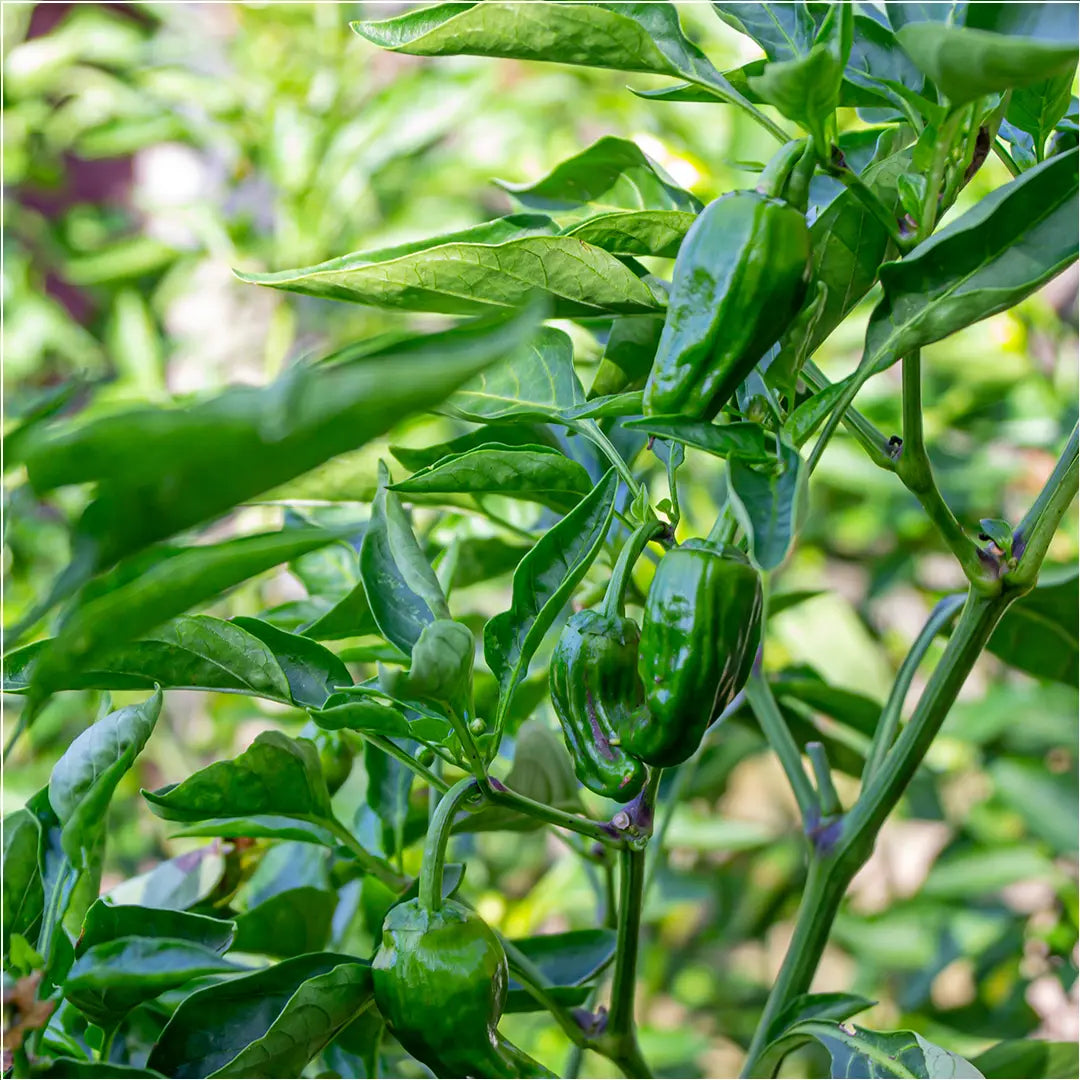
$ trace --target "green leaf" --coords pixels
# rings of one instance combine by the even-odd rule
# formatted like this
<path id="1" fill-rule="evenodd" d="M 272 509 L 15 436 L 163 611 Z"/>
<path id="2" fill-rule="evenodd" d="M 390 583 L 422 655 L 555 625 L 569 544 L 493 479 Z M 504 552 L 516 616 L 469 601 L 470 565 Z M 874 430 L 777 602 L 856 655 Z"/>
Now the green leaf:
<path id="1" fill-rule="evenodd" d="M 765 52 L 769 60 L 788 60 L 800 57 L 808 53 L 813 45 L 818 27 L 807 5 L 803 3 L 779 2 L 714 2 L 712 6 L 721 19 L 736 30 L 753 39 Z"/>
<path id="2" fill-rule="evenodd" d="M 273 652 L 262 642 L 231 622 L 204 615 L 180 617 L 158 628 L 152 635 L 114 649 L 105 648 L 88 668 L 70 671 L 62 689 L 100 689 L 115 690 L 152 689 L 156 683 L 164 689 L 187 688 L 251 694 L 286 703 L 290 701 L 288 682 Z M 33 681 L 35 659 L 49 644 L 43 640 L 13 651 L 4 658 L 4 693 L 24 693 Z"/>
<path id="3" fill-rule="evenodd" d="M 337 687 L 352 685 L 352 678 L 345 665 L 334 653 L 307 637 L 287 632 L 259 619 L 237 616 L 232 622 L 259 640 L 271 649 L 288 682 L 290 701 L 303 706 L 321 706 Z"/>
<path id="4" fill-rule="evenodd" d="M 211 819 L 247 818 L 267 815 L 299 820 L 324 826 L 333 821 L 330 800 L 314 743 L 306 739 L 292 739 L 278 731 L 263 731 L 249 748 L 234 759 L 211 764 L 178 784 L 166 786 L 153 792 L 142 791 L 155 815 L 170 821 L 201 822 Z"/>
<path id="5" fill-rule="evenodd" d="M 199 904 L 214 892 L 222 878 L 226 868 L 225 858 L 218 845 L 214 844 L 193 850 L 159 863 L 148 872 L 129 878 L 111 891 L 107 898 L 117 905 L 140 905 L 145 907 L 175 910 L 186 910 Z"/>
<path id="6" fill-rule="evenodd" d="M 378 252 L 355 252 L 316 265 L 272 273 L 236 273 L 244 281 L 303 294 L 398 309 L 472 315 L 521 306 L 541 295 L 553 303 L 556 315 L 574 316 L 611 310 L 633 312 L 662 306 L 647 286 L 628 267 L 606 251 L 570 237 L 557 235 L 549 218 L 527 215 L 489 222 L 469 230 Z"/>
<path id="7" fill-rule="evenodd" d="M 1044 149 L 1057 124 L 1067 112 L 1070 103 L 1073 78 L 1072 72 L 1064 72 L 1058 75 L 1015 90 L 1011 93 L 1006 115 L 1010 124 L 1031 136 L 1036 160 L 1042 160 Z"/>
<path id="8" fill-rule="evenodd" d="M 573 64 L 684 77 L 703 82 L 728 101 L 742 100 L 723 76 L 709 63 L 704 54 L 683 35 L 675 8 L 670 3 L 535 3 L 527 6 L 490 0 L 482 4 L 445 3 L 378 22 L 353 22 L 351 27 L 374 44 L 396 51 L 425 56 L 468 54 Z"/>
<path id="9" fill-rule="evenodd" d="M 353 958 L 329 953 L 318 953 L 289 959 L 271 967 L 196 991 L 180 1004 L 154 1046 L 147 1065 L 175 1079 L 223 1075 L 296 1076 L 348 1020 L 342 1020 L 341 1012 L 348 1012 L 348 1019 L 360 1012 L 370 1001 L 370 972 Z M 315 981 L 337 972 L 341 974 L 326 982 Z M 327 1010 L 321 1016 L 316 1010 L 320 1004 Z M 256 1066 L 263 1071 L 244 1072 Z M 287 1046 L 289 1034 L 295 1040 Z"/>
<path id="10" fill-rule="evenodd" d="M 1036 588 L 1012 604 L 996 628 L 987 645 L 989 651 L 1012 666 L 1038 678 L 1054 680 L 1075 687 L 1080 676 L 1080 621 L 1077 610 L 1078 572 L 1074 566 L 1054 571 L 1044 571 Z"/>
<path id="11" fill-rule="evenodd" d="M 517 184 L 499 180 L 494 181 L 524 206 L 549 213 L 563 215 L 576 210 L 575 216 L 589 216 L 606 211 L 633 211 L 648 210 L 696 212 L 701 209 L 701 202 L 682 188 L 653 160 L 632 141 L 611 136 L 605 136 L 584 150 L 560 163 L 548 174 L 535 182 Z"/>
<path id="12" fill-rule="evenodd" d="M 580 988 L 593 981 L 610 963 L 614 956 L 616 939 L 615 932 L 604 927 L 515 939 L 511 943 L 530 960 L 547 979 L 549 993 L 566 1003 L 566 999 L 559 992 L 572 988 Z M 537 1011 L 543 1007 L 513 978 L 513 960 L 505 1013 Z"/>
<path id="13" fill-rule="evenodd" d="M 801 447 L 814 433 L 832 411 L 837 402 L 842 396 L 850 381 L 850 377 L 831 385 L 812 395 L 798 406 L 786 419 L 783 426 L 783 432 L 796 448 Z"/>
<path id="14" fill-rule="evenodd" d="M 751 76 L 748 80 L 751 89 L 763 99 L 774 106 L 786 117 L 798 123 L 810 132 L 823 131 L 823 124 L 834 111 L 839 98 L 843 67 L 831 50 L 823 43 L 815 46 L 804 56 L 794 59 L 769 63 L 761 76 Z"/>
<path id="15" fill-rule="evenodd" d="M 653 363 L 663 327 L 663 319 L 655 316 L 623 316 L 614 320 L 605 345 L 604 353 L 589 392 L 590 399 L 643 388 Z"/>
<path id="16" fill-rule="evenodd" d="M 1073 1042 L 1055 1042 L 1032 1039 L 1012 1039 L 998 1043 L 972 1059 L 972 1063 L 987 1080 L 1006 1080 L 1017 1077 L 1040 1077 L 1049 1080 L 1066 1080 L 1080 1072 L 1080 1062 L 1078 1058 L 1078 1044 Z"/>
<path id="17" fill-rule="evenodd" d="M 448 719 L 430 713 L 417 713 L 405 704 L 374 689 L 362 686 L 350 688 L 349 692 L 335 695 L 320 709 L 310 711 L 311 718 L 321 727 L 327 730 L 346 729 L 393 738 L 406 738 L 429 745 L 447 745 L 453 733 Z"/>
<path id="18" fill-rule="evenodd" d="M 1049 843 L 1056 852 L 1066 856 L 1076 852 L 1078 844 L 1077 832 L 1074 826 L 1079 811 L 1076 785 L 1070 777 L 1049 772 L 1043 759 L 1024 760 L 1011 757 L 999 757 L 986 768 L 999 798 L 1020 815 L 1031 834 Z"/>
<path id="19" fill-rule="evenodd" d="M 62 431 L 32 448 L 26 459 L 31 481 L 38 492 L 74 483 L 98 482 L 97 496 L 79 525 L 79 537 L 90 546 L 89 569 L 98 569 L 134 550 L 220 514 L 382 434 L 401 418 L 430 408 L 495 359 L 511 355 L 533 335 L 540 312 L 534 308 L 395 343 L 382 353 L 332 365 L 293 366 L 275 383 L 263 388 L 234 387 L 206 401 L 179 408 L 132 410 Z M 390 361 L 395 377 L 386 379 Z"/>
<path id="20" fill-rule="evenodd" d="M 963 9 L 967 5 L 950 2 L 937 2 L 937 0 L 922 0 L 922 2 L 895 2 L 888 0 L 885 5 L 890 23 L 894 30 L 912 22 L 935 21 L 941 23 L 953 21 L 957 8 Z"/>
<path id="21" fill-rule="evenodd" d="M 188 940 L 129 936 L 93 946 L 76 959 L 64 983 L 64 996 L 93 1022 L 105 1027 L 115 1024 L 138 1005 L 200 976 L 243 970 L 240 966 L 219 956 L 216 951 Z"/>
<path id="22" fill-rule="evenodd" d="M 75 738 L 53 768 L 48 787 L 49 802 L 62 828 L 60 840 L 64 852 L 78 870 L 85 871 L 103 834 L 107 809 L 117 785 L 130 768 L 153 731 L 161 709 L 162 697 L 159 689 L 146 701 L 116 711 L 98 721 Z"/>
<path id="23" fill-rule="evenodd" d="M 514 447 L 495 443 L 488 443 L 469 451 L 444 459 L 404 481 L 391 485 L 390 489 L 405 496 L 499 495 L 538 503 L 564 513 L 577 503 L 591 488 L 592 484 L 584 467 L 553 448 L 536 445 Z"/>
<path id="24" fill-rule="evenodd" d="M 390 453 L 408 470 L 420 470 L 426 468 L 447 457 L 460 454 L 492 442 L 513 446 L 554 445 L 546 428 L 539 425 L 531 426 L 514 423 L 501 424 L 489 423 L 446 442 L 425 444 L 417 447 L 389 446 Z"/>
<path id="25" fill-rule="evenodd" d="M 107 899 L 98 899 L 88 910 L 76 945 L 75 956 L 80 958 L 91 948 L 122 938 L 156 939 L 161 938 L 191 942 L 219 954 L 229 950 L 237 931 L 237 924 L 231 921 L 171 909 L 112 903 Z"/>
<path id="26" fill-rule="evenodd" d="M 993 191 L 963 215 L 918 246 L 902 260 L 881 267 L 884 296 L 875 309 L 867 331 L 866 354 L 871 371 L 882 371 L 903 355 L 1016 304 L 1077 259 L 1077 153 L 1076 149 L 1048 160 Z"/>
<path id="27" fill-rule="evenodd" d="M 309 527 L 255 535 L 221 543 L 178 548 L 155 548 L 126 560 L 108 573 L 94 580 L 81 592 L 55 638 L 36 655 L 31 691 L 52 692 L 73 678 L 76 671 L 99 666 L 98 657 L 126 641 L 130 641 L 184 611 L 298 555 L 335 541 L 342 532 Z"/>
<path id="28" fill-rule="evenodd" d="M 681 211 L 661 210 L 612 212 L 592 217 L 566 230 L 565 235 L 618 255 L 642 255 L 671 258 L 676 256 L 683 239 L 695 219 L 695 214 Z"/>
<path id="29" fill-rule="evenodd" d="M 628 421 L 623 425 L 630 429 L 644 431 L 650 435 L 676 441 L 690 447 L 702 450 L 720 457 L 739 455 L 747 460 L 766 462 L 773 460 L 766 441 L 766 432 L 760 425 L 748 422 L 734 422 L 720 425 L 702 421 L 694 421 L 679 417 L 650 416 Z"/>
<path id="30" fill-rule="evenodd" d="M 36 1066 L 33 1073 L 35 1078 L 55 1078 L 55 1080 L 96 1080 L 96 1078 L 114 1078 L 118 1080 L 125 1078 L 160 1078 L 163 1074 L 147 1069 L 141 1069 L 109 1062 L 91 1061 L 67 1057 L 59 1057 Z"/>
<path id="31" fill-rule="evenodd" d="M 12 934 L 21 934 L 29 941 L 37 940 L 37 932 L 44 910 L 44 892 L 38 858 L 40 827 L 33 814 L 24 808 L 4 817 L 3 823 L 2 919 L 3 935 L 3 958 L 7 961 Z"/>
<path id="32" fill-rule="evenodd" d="M 992 848 L 972 848 L 947 853 L 939 858 L 930 871 L 921 889 L 921 896 L 954 901 L 966 901 L 976 896 L 992 894 L 1013 883 L 1029 879 L 1056 881 L 1061 875 L 1051 859 L 1032 846 L 1002 843 Z"/>
<path id="33" fill-rule="evenodd" d="M 965 1059 L 938 1046 L 909 1031 L 891 1032 L 875 1032 L 849 1025 L 810 1020 L 795 1025 L 782 1040 L 792 1048 L 810 1038 L 817 1039 L 831 1057 L 831 1077 L 863 1076 L 873 1078 L 890 1078 L 950 1080 L 954 1078 L 978 1078 L 983 1075 Z"/>
<path id="34" fill-rule="evenodd" d="M 377 628 L 368 602 L 362 579 L 348 594 L 313 621 L 303 627 L 303 636 L 318 640 L 335 640 L 377 632 Z"/>
<path id="35" fill-rule="evenodd" d="M 896 32 L 896 39 L 918 68 L 933 81 L 953 105 L 960 105 L 982 96 L 1022 86 L 1071 71 L 1077 64 L 1076 42 L 1063 41 L 1049 42 L 1032 38 L 1016 37 L 973 28 L 944 25 L 934 22 L 918 22 L 905 25 Z"/>
<path id="36" fill-rule="evenodd" d="M 826 993 L 804 993 L 795 997 L 777 1017 L 770 1029 L 772 1039 L 778 1038 L 790 1027 L 803 1021 L 812 1019 L 842 1021 L 873 1006 L 875 1002 L 859 995 L 840 992 L 828 992 Z"/>
<path id="37" fill-rule="evenodd" d="M 451 397 L 447 403 L 451 411 L 461 418 L 483 423 L 494 420 L 514 420 L 547 421 L 556 420 L 585 403 L 585 395 L 573 365 L 573 348 L 570 338 L 563 331 L 545 327 L 534 339 L 529 349 L 501 363 L 493 365 Z"/>
<path id="38" fill-rule="evenodd" d="M 579 505 L 543 536 L 522 560 L 514 573 L 511 607 L 488 621 L 484 631 L 484 652 L 488 666 L 499 682 L 500 692 L 495 724 L 496 731 L 501 731 L 516 686 L 526 674 L 533 654 L 556 617 L 600 550 L 609 527 L 619 480 L 613 469 L 609 471 Z"/>
<path id="39" fill-rule="evenodd" d="M 764 464 L 738 456 L 729 458 L 729 488 L 733 509 L 750 542 L 750 558 L 759 569 L 766 572 L 778 568 L 785 560 L 793 544 L 806 511 L 808 479 L 805 462 L 796 448 L 785 442 L 778 441 L 776 461 Z"/>
<path id="40" fill-rule="evenodd" d="M 280 891 L 237 917 L 234 951 L 284 958 L 317 951 L 325 947 L 330 936 L 332 919 L 338 901 L 335 894 L 310 885 Z"/>
<path id="41" fill-rule="evenodd" d="M 384 637 L 403 651 L 410 652 L 425 626 L 437 619 L 450 617 L 446 600 L 435 574 L 419 546 L 398 496 L 389 489 L 390 477 L 386 465 L 380 462 L 378 491 L 372 506 L 372 515 L 360 550 L 360 569 L 366 595 L 375 621 Z"/>

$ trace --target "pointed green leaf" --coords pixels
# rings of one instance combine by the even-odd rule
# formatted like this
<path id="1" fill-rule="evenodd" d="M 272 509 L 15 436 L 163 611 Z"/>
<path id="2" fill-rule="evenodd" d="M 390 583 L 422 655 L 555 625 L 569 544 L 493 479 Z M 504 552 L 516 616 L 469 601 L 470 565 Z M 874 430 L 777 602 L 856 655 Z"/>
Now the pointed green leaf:
<path id="1" fill-rule="evenodd" d="M 312 886 L 301 886 L 276 893 L 237 917 L 234 951 L 284 958 L 310 953 L 325 948 L 330 935 L 332 919 L 337 903 L 337 894 Z"/>
<path id="2" fill-rule="evenodd" d="M 729 484 L 733 508 L 740 524 L 750 540 L 750 558 L 761 571 L 771 571 L 783 564 L 793 544 L 806 509 L 808 479 L 805 462 L 796 448 L 782 441 L 777 449 L 778 457 L 771 463 L 764 464 L 733 456 L 729 461 Z"/>
<path id="3" fill-rule="evenodd" d="M 679 416 L 651 416 L 626 422 L 625 427 L 636 430 L 641 430 L 653 436 L 674 440 L 686 446 L 702 450 L 720 457 L 739 456 L 748 461 L 767 462 L 773 460 L 766 438 L 766 432 L 760 425 L 749 422 L 736 422 L 720 424 L 685 419 Z"/>
<path id="4" fill-rule="evenodd" d="M 697 216 L 690 212 L 665 210 L 647 210 L 643 211 L 620 211 L 593 216 L 568 229 L 565 234 L 588 244 L 619 255 L 644 255 L 669 258 L 675 258 L 686 233 Z"/>
<path id="5" fill-rule="evenodd" d="M 222 953 L 228 950 L 237 932 L 236 922 L 171 909 L 112 903 L 106 899 L 99 899 L 88 909 L 76 947 L 76 958 L 81 957 L 91 948 L 122 938 L 136 937 L 146 939 L 166 938 L 191 942 L 217 953 Z"/>

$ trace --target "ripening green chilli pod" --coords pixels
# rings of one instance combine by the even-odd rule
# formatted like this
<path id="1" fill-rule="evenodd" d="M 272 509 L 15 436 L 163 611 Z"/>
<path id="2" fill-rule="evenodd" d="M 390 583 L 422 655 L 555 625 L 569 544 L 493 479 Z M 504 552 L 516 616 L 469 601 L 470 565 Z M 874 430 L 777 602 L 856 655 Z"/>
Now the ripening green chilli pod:
<path id="1" fill-rule="evenodd" d="M 5 534 L 4 1077 L 1076 1077 L 1078 592 L 1076 4 L 485 3 L 433 5 L 228 5 L 174 19 L 162 5 L 5 6 Z"/>

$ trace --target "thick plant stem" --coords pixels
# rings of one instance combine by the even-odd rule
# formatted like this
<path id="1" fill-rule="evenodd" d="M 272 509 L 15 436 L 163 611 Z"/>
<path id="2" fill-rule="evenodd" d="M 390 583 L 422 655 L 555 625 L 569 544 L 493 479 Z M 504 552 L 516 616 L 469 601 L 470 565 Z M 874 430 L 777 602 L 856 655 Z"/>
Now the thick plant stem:
<path id="1" fill-rule="evenodd" d="M 500 785 L 494 786 L 496 782 L 490 781 L 485 794 L 490 802 L 501 805 L 554 826 L 571 830 L 606 845 L 617 848 L 622 846 L 623 842 L 614 829 L 604 823 L 574 815 L 531 799 Z"/>
<path id="2" fill-rule="evenodd" d="M 603 611 L 609 617 L 623 616 L 625 592 L 630 580 L 634 565 L 652 538 L 662 531 L 663 525 L 655 518 L 650 515 L 650 519 L 638 527 L 624 543 L 614 566 L 604 598 Z"/>
<path id="3" fill-rule="evenodd" d="M 466 777 L 456 783 L 443 797 L 438 804 L 429 827 L 423 855 L 419 885 L 419 898 L 422 905 L 430 911 L 438 911 L 442 903 L 442 883 L 447 845 L 455 816 L 461 805 L 477 794 L 477 780 L 472 777 Z"/>
<path id="4" fill-rule="evenodd" d="M 582 420 L 574 420 L 567 422 L 567 427 L 589 439 L 605 456 L 627 486 L 632 500 L 639 494 L 641 486 L 634 477 L 625 461 L 604 433 L 595 420 L 586 418 Z"/>
<path id="5" fill-rule="evenodd" d="M 833 827 L 817 835 L 807 882 L 788 953 L 762 1014 L 742 1075 L 752 1077 L 760 1056 L 771 1037 L 770 1027 L 795 996 L 807 991 L 827 941 L 836 914 L 849 882 L 869 856 L 880 827 L 903 795 L 994 628 L 1017 593 L 1003 592 L 989 597 L 971 590 L 957 626 L 909 722 L 869 786 L 860 795 L 853 808 Z"/>
<path id="6" fill-rule="evenodd" d="M 972 584 L 981 589 L 995 588 L 997 580 L 996 568 L 991 561 L 983 557 L 974 541 L 966 534 L 942 496 L 935 482 L 924 440 L 921 391 L 921 355 L 917 350 L 902 359 L 903 411 L 903 444 L 895 471 L 905 485 L 919 501 Z"/>
<path id="7" fill-rule="evenodd" d="M 604 1041 L 610 1047 L 604 1051 L 628 1077 L 646 1078 L 652 1076 L 638 1046 L 634 1014 L 636 975 L 645 874 L 645 851 L 641 848 L 628 847 L 622 852 L 619 915 L 611 1003 L 608 1026 Z"/>

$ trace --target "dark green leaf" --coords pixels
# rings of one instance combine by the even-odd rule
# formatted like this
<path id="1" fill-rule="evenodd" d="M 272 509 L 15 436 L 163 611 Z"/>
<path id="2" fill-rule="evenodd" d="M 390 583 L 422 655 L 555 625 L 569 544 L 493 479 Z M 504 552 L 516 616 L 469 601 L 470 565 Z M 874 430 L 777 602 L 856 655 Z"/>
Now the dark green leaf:
<path id="1" fill-rule="evenodd" d="M 1044 162 L 986 196 L 970 210 L 923 243 L 902 260 L 880 268 L 885 296 L 875 309 L 867 332 L 866 353 L 871 371 L 883 370 L 912 349 L 937 341 L 962 328 L 1016 304 L 1075 260 L 1078 246 L 1077 153 L 1076 149 Z"/>
<path id="2" fill-rule="evenodd" d="M 118 1021 L 134 1007 L 184 983 L 204 975 L 243 970 L 240 966 L 219 956 L 214 950 L 190 941 L 130 936 L 99 944 L 87 950 L 75 961 L 64 983 L 64 996 L 93 1022 L 105 1027 Z"/>
<path id="3" fill-rule="evenodd" d="M 1032 38 L 1015 37 L 974 28 L 943 25 L 932 21 L 906 24 L 896 32 L 897 40 L 919 69 L 932 80 L 954 105 L 960 105 L 985 95 L 1019 87 L 1070 71 L 1076 67 L 1077 51 L 1075 40 L 1047 42 Z"/>
<path id="4" fill-rule="evenodd" d="M 616 935 L 612 929 L 596 928 L 512 940 L 512 944 L 519 950 L 543 973 L 549 984 L 549 990 L 581 987 L 591 981 L 608 966 L 614 956 Z M 505 1012 L 510 1013 L 532 1011 L 541 1008 L 534 999 L 513 977 L 513 961 L 511 961 L 511 977 Z"/>
<path id="5" fill-rule="evenodd" d="M 535 182 L 518 184 L 501 181 L 495 181 L 522 204 L 532 209 L 564 214 L 569 211 L 581 211 L 574 216 L 590 216 L 601 211 L 636 210 L 698 211 L 701 207 L 699 200 L 676 184 L 657 163 L 650 158 L 632 141 L 605 135 L 586 149 L 557 165 L 550 173 Z"/>
<path id="6" fill-rule="evenodd" d="M 1078 573 L 1074 566 L 1055 571 L 1044 571 L 1036 588 L 1015 602 L 1006 612 L 987 644 L 988 650 L 1011 665 L 1039 678 L 1050 679 L 1076 687 L 1080 671 L 1077 660 L 1080 653 L 1080 624 L 1077 611 Z"/>
<path id="7" fill-rule="evenodd" d="M 1039 1077 L 1048 1080 L 1068 1080 L 1080 1071 L 1077 1042 L 1054 1042 L 1032 1039 L 1014 1039 L 998 1043 L 972 1059 L 972 1063 L 987 1080 L 1007 1080 L 1018 1077 Z"/>
<path id="8" fill-rule="evenodd" d="M 484 629 L 484 651 L 488 666 L 499 682 L 500 692 L 495 729 L 500 732 L 516 686 L 527 673 L 529 663 L 538 645 L 574 589 L 588 569 L 603 543 L 610 522 L 619 481 L 613 469 L 609 471 L 579 505 L 543 536 L 522 560 L 514 574 L 511 607 L 489 620 Z"/>
<path id="9" fill-rule="evenodd" d="M 233 942 L 238 926 L 234 922 L 171 909 L 112 903 L 105 899 L 99 899 L 88 909 L 76 947 L 76 957 L 80 957 L 93 947 L 121 938 L 136 937 L 146 939 L 166 938 L 191 942 L 217 953 L 225 953 Z"/>
<path id="10" fill-rule="evenodd" d="M 288 681 L 291 700 L 297 705 L 320 707 L 337 687 L 352 685 L 352 679 L 345 665 L 334 653 L 305 636 L 288 633 L 262 620 L 246 617 L 236 617 L 233 622 L 271 649 Z"/>
<path id="11" fill-rule="evenodd" d="M 88 668 L 70 672 L 61 689 L 152 689 L 156 683 L 164 688 L 188 688 L 252 694 L 282 702 L 290 701 L 288 682 L 272 651 L 257 638 L 230 622 L 205 615 L 180 617 L 158 628 L 152 635 L 115 649 L 105 648 Z M 10 653 L 4 658 L 4 692 L 24 693 L 32 683 L 35 657 L 47 646 L 47 642 L 36 642 Z"/>
<path id="12" fill-rule="evenodd" d="M 390 489 L 406 496 L 475 495 L 496 495 L 536 502 L 564 513 L 576 504 L 592 487 L 587 471 L 579 463 L 568 458 L 559 450 L 538 445 L 514 446 L 488 443 L 464 453 L 446 458 L 405 480 L 392 485 Z"/>
<path id="13" fill-rule="evenodd" d="M 838 102 L 843 71 L 842 64 L 827 46 L 819 43 L 801 58 L 768 63 L 761 76 L 751 76 L 748 80 L 751 89 L 768 103 L 773 105 L 786 117 L 796 122 L 809 131 L 823 130 L 824 123 L 833 112 Z"/>
<path id="14" fill-rule="evenodd" d="M 789 60 L 803 56 L 811 49 L 818 27 L 806 4 L 786 2 L 714 2 L 713 7 L 722 20 L 754 40 L 764 50 L 768 60 Z"/>
<path id="15" fill-rule="evenodd" d="M 552 445 L 546 429 L 540 426 L 530 427 L 523 424 L 492 424 L 475 429 L 450 441 L 415 447 L 404 447 L 391 444 L 389 448 L 391 454 L 406 468 L 412 470 L 424 469 L 449 456 L 461 454 L 485 444 L 495 442 L 507 445 Z"/>
<path id="16" fill-rule="evenodd" d="M 99 1078 L 114 1078 L 118 1080 L 125 1078 L 159 1078 L 164 1074 L 147 1069 L 141 1069 L 109 1062 L 91 1061 L 67 1057 L 60 1057 L 36 1066 L 32 1074 L 36 1078 L 55 1078 L 55 1080 L 95 1080 Z"/>
<path id="17" fill-rule="evenodd" d="M 851 377 L 831 385 L 816 393 L 800 404 L 786 419 L 783 426 L 785 434 L 796 448 L 800 447 L 809 439 L 828 416 L 848 386 Z"/>
<path id="18" fill-rule="evenodd" d="M 1057 42 L 1076 40 L 1078 33 L 1078 12 L 1072 5 L 1043 4 L 1029 5 L 1006 2 L 977 2 L 965 4 L 963 21 L 965 26 L 991 31 L 1001 34 Z"/>
<path id="19" fill-rule="evenodd" d="M 52 770 L 48 790 L 49 802 L 62 828 L 60 839 L 63 851 L 79 871 L 86 870 L 103 833 L 107 809 L 117 785 L 133 763 L 153 731 L 161 709 L 162 696 L 159 689 L 146 701 L 116 711 L 98 721 L 74 739 Z"/>
<path id="20" fill-rule="evenodd" d="M 800 1022 L 811 1019 L 843 1021 L 860 1012 L 872 1007 L 876 1003 L 859 995 L 840 992 L 804 993 L 795 997 L 777 1018 L 770 1029 L 770 1038 L 778 1038 L 790 1027 Z"/>
<path id="21" fill-rule="evenodd" d="M 1015 90 L 1011 94 L 1006 115 L 1010 124 L 1031 137 L 1033 152 L 1037 161 L 1042 159 L 1047 140 L 1052 135 L 1057 124 L 1067 112 L 1070 101 L 1073 77 L 1070 71 Z"/>
<path id="22" fill-rule="evenodd" d="M 169 821 L 197 822 L 221 818 L 245 818 L 264 815 L 282 816 L 323 825 L 333 820 L 330 801 L 315 745 L 307 739 L 292 739 L 277 731 L 264 731 L 258 735 L 251 747 L 232 760 L 217 762 L 197 772 L 183 782 L 143 794 L 155 814 Z"/>
<path id="23" fill-rule="evenodd" d="M 237 917 L 234 951 L 286 958 L 316 951 L 325 947 L 329 938 L 337 897 L 328 891 L 310 886 L 302 886 L 277 893 Z"/>
<path id="24" fill-rule="evenodd" d="M 685 235 L 697 216 L 689 212 L 669 210 L 646 210 L 642 211 L 618 211 L 592 217 L 566 230 L 565 234 L 585 243 L 619 255 L 642 255 L 672 258 L 676 256 Z"/>
<path id="25" fill-rule="evenodd" d="M 290 959 L 263 970 L 199 990 L 185 999 L 173 1015 L 152 1051 L 147 1065 L 171 1077 L 190 1078 L 241 1074 L 223 1073 L 233 1063 L 241 1068 L 252 1065 L 248 1047 L 256 1054 L 280 1046 L 280 1036 L 292 1032 L 296 1038 L 291 1053 L 262 1056 L 261 1072 L 250 1073 L 255 1076 L 300 1075 L 309 1058 L 297 1061 L 302 1054 L 313 1056 L 340 1029 L 339 1008 L 358 1013 L 368 1001 L 364 984 L 370 985 L 370 973 L 353 958 L 329 953 L 318 953 Z M 310 1006 L 321 999 L 329 1010 L 321 1017 L 313 1014 Z M 339 970 L 342 978 L 312 985 L 312 981 Z M 298 992 L 306 986 L 317 993 L 298 997 Z M 318 1019 L 306 1031 L 301 1025 L 305 1019 Z M 272 1030 L 275 1038 L 264 1041 Z"/>
<path id="26" fill-rule="evenodd" d="M 364 747 L 364 759 L 367 782 L 365 797 L 367 805 L 373 812 L 381 827 L 381 849 L 389 855 L 396 855 L 404 848 L 406 827 L 410 809 L 409 797 L 412 788 L 413 772 L 404 764 L 367 741 Z"/>
<path id="27" fill-rule="evenodd" d="M 3 958 L 7 960 L 12 934 L 20 934 L 30 941 L 37 940 L 37 931 L 44 909 L 44 892 L 38 862 L 40 827 L 33 814 L 23 807 L 3 819 L 3 868 L 2 875 L 3 919 Z"/>
<path id="28" fill-rule="evenodd" d="M 398 496 L 389 489 L 390 477 L 385 465 L 380 462 L 378 491 L 372 506 L 372 516 L 361 547 L 360 566 L 365 592 L 374 618 L 383 636 L 408 654 L 426 625 L 437 619 L 450 617 L 446 601 L 435 574 L 419 546 Z"/>
<path id="29" fill-rule="evenodd" d="M 737 456 L 729 458 L 729 484 L 732 503 L 737 519 L 749 538 L 751 559 L 761 571 L 773 571 L 783 563 L 794 542 L 806 510 L 808 480 L 805 462 L 796 448 L 785 442 L 778 444 L 778 457 L 775 462 L 763 464 Z"/>
<path id="30" fill-rule="evenodd" d="M 676 416 L 669 417 L 657 416 L 627 421 L 624 426 L 631 429 L 642 430 L 651 435 L 676 441 L 688 446 L 723 457 L 737 454 L 748 460 L 767 462 L 772 460 L 766 440 L 766 432 L 760 425 L 748 422 L 736 422 L 720 425 L 702 421 L 694 421 Z"/>

